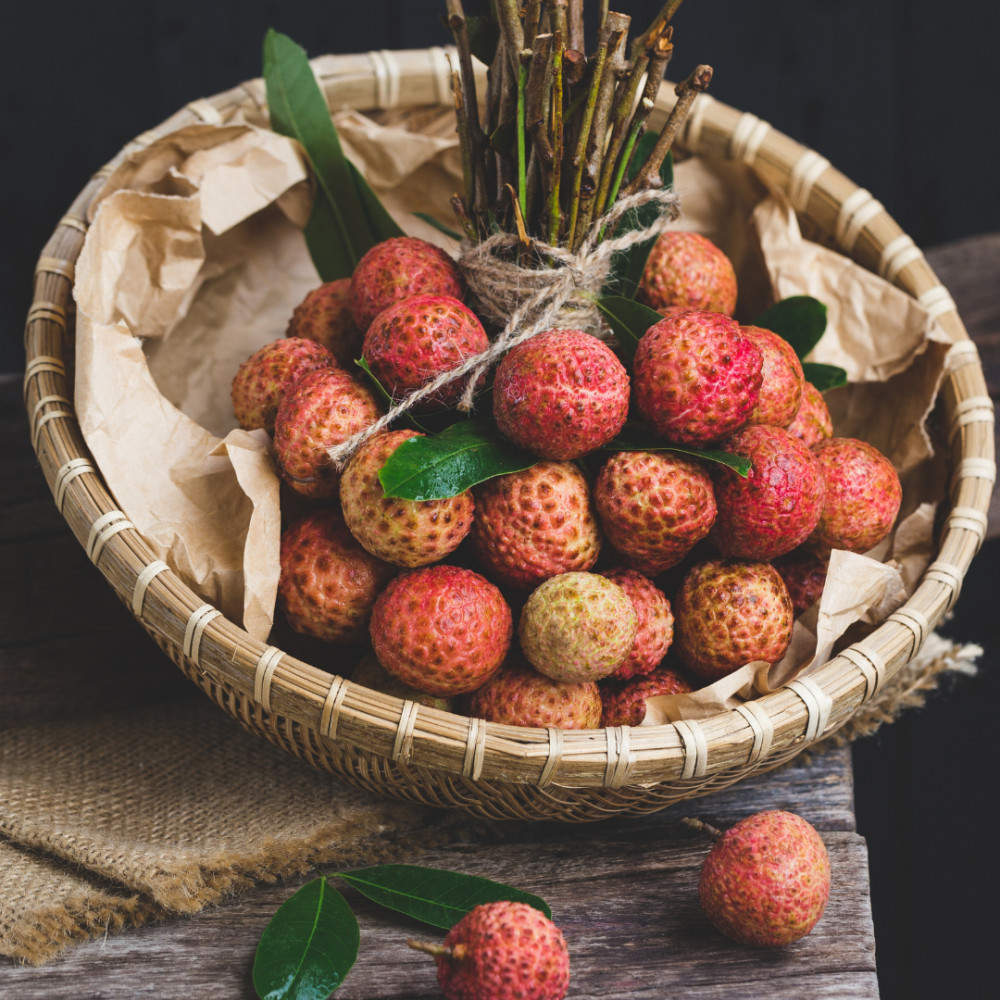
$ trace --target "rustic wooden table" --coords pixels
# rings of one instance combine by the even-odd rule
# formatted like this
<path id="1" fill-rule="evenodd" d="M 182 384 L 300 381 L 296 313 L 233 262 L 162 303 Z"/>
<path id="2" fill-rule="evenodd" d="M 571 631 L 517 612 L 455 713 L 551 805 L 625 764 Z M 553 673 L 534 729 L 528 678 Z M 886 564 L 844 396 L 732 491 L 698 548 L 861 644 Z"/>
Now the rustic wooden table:
<path id="1" fill-rule="evenodd" d="M 729 790 L 640 819 L 621 818 L 581 827 L 550 825 L 511 826 L 502 843 L 434 850 L 421 858 L 427 864 L 490 875 L 545 896 L 570 944 L 572 966 L 571 997 L 659 998 L 840 997 L 856 1000 L 878 997 L 866 843 L 856 831 L 850 753 L 841 749 L 744 782 Z M 0 377 L 0 729 L 18 725 L 171 698 L 192 697 L 190 687 L 122 607 L 81 550 L 54 507 L 30 447 L 18 374 Z M 206 912 L 78 945 L 39 969 L 0 959 L 0 996 L 36 1000 L 60 997 L 129 998 L 254 997 L 250 976 L 255 942 L 273 911 L 301 882 L 259 888 Z M 737 946 L 718 935 L 701 915 L 693 891 L 705 845 L 679 821 L 692 813 L 720 826 L 768 806 L 794 809 L 819 827 L 833 859 L 833 887 L 827 912 L 811 936 L 783 950 L 761 951 Z M 363 927 L 360 959 L 337 995 L 346 998 L 418 998 L 439 996 L 432 964 L 404 946 L 416 927 L 376 910 L 348 891 Z M 964 241 L 929 253 L 928 258 L 952 292 L 983 357 L 991 393 L 996 400 L 1000 365 L 1000 235 Z"/>

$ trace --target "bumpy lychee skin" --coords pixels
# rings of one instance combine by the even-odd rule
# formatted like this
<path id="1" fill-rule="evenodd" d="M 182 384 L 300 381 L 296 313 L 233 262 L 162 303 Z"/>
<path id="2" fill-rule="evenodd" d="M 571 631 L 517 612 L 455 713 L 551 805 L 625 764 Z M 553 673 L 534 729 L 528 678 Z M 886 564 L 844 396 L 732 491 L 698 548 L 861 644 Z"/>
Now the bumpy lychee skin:
<path id="1" fill-rule="evenodd" d="M 410 297 L 393 304 L 376 316 L 364 337 L 362 353 L 373 373 L 392 397 L 399 399 L 445 372 L 454 368 L 467 358 L 485 351 L 490 346 L 487 335 L 476 315 L 459 300 L 445 295 L 425 294 Z M 458 379 L 448 383 L 418 405 L 420 410 L 446 408 L 458 400 L 464 388 L 464 379 Z"/>
<path id="2" fill-rule="evenodd" d="M 708 472 L 696 462 L 676 453 L 665 452 L 620 452 L 613 455 L 599 471 L 594 488 L 594 501 L 605 536 L 629 564 L 652 577 L 676 564 L 710 531 L 716 516 L 716 506 L 712 481 Z"/>
<path id="3" fill-rule="evenodd" d="M 718 511 L 710 538 L 722 554 L 734 558 L 764 561 L 775 558 L 797 547 L 812 533 L 823 509 L 825 486 L 817 457 L 799 440 L 780 428 L 763 425 L 751 425 L 736 433 L 723 444 L 727 451 L 749 458 L 753 466 L 747 477 L 721 465 L 715 475 L 715 494 Z"/>
<path id="4" fill-rule="evenodd" d="M 332 497 L 337 495 L 339 478 L 326 450 L 343 442 L 378 419 L 382 412 L 381 406 L 369 388 L 339 367 L 313 371 L 297 380 L 282 396 L 276 417 L 273 444 L 276 461 L 283 477 L 297 492 L 310 497 Z"/>
<path id="5" fill-rule="evenodd" d="M 231 396 L 234 415 L 242 428 L 248 430 L 262 428 L 273 435 L 278 405 L 285 390 L 299 378 L 312 371 L 336 367 L 337 363 L 333 355 L 321 345 L 302 337 L 286 337 L 264 345 L 241 364 L 231 384 Z"/>
<path id="6" fill-rule="evenodd" d="M 699 897 L 702 908 L 715 927 L 733 940 L 748 945 L 763 947 L 783 946 L 802 938 L 812 930 L 824 912 L 830 892 L 830 860 L 823 841 L 813 826 L 795 814 L 779 810 L 768 810 L 743 819 L 719 837 L 705 860 L 699 880 Z"/>
<path id="7" fill-rule="evenodd" d="M 808 381 L 804 383 L 802 398 L 799 408 L 787 429 L 792 435 L 802 440 L 807 447 L 811 447 L 823 439 L 831 437 L 833 433 L 832 418 L 823 396 L 813 384 Z"/>
<path id="8" fill-rule="evenodd" d="M 541 461 L 527 470 L 493 478 L 474 489 L 476 510 L 470 538 L 472 552 L 486 575 L 509 587 L 526 590 L 559 573 L 590 570 L 595 564 L 601 549 L 601 538 L 587 480 L 573 463 Z"/>
<path id="9" fill-rule="evenodd" d="M 671 441 L 682 444 L 706 444 L 720 440 L 744 425 L 756 406 L 761 385 L 763 359 L 760 351 L 741 331 L 739 324 L 721 313 L 700 311 L 683 313 L 665 318 L 646 331 L 639 343 L 634 357 L 633 378 L 636 406 L 656 432 Z"/>
<path id="10" fill-rule="evenodd" d="M 395 570 L 363 549 L 352 536 L 338 513 L 329 509 L 320 509 L 305 515 L 293 523 L 281 534 L 278 603 L 293 630 L 330 642 L 345 643 L 365 638 L 372 605 Z"/>
<path id="11" fill-rule="evenodd" d="M 744 335 L 753 342 L 761 352 L 763 360 L 761 387 L 757 403 L 748 420 L 748 424 L 764 424 L 786 428 L 792 421 L 800 407 L 805 380 L 801 363 L 790 343 L 772 331 L 752 325 L 744 325 L 741 329 Z"/>
<path id="12" fill-rule="evenodd" d="M 793 625 L 793 608 L 787 589 L 778 571 L 770 563 L 720 560 L 707 560 L 694 566 L 686 575 L 673 601 L 675 620 L 674 650 L 685 667 L 699 677 L 712 682 L 748 663 L 760 660 L 773 663 L 781 659 L 788 647 Z"/>
<path id="13" fill-rule="evenodd" d="M 822 595 L 829 567 L 829 557 L 820 555 L 810 549 L 807 544 L 774 560 L 773 564 L 781 575 L 788 589 L 796 618 L 818 601 Z"/>
<path id="14" fill-rule="evenodd" d="M 501 724 L 544 728 L 575 729 L 597 728 L 601 717 L 601 698 L 596 682 L 559 682 L 540 674 L 518 658 L 510 659 L 482 686 L 468 696 L 465 709 L 469 716 Z"/>
<path id="15" fill-rule="evenodd" d="M 386 497 L 378 474 L 388 458 L 402 442 L 419 434 L 411 430 L 397 430 L 374 435 L 357 450 L 344 470 L 340 483 L 340 498 L 345 522 L 364 548 L 385 561 L 404 567 L 417 567 L 440 561 L 456 549 L 469 532 L 473 522 L 474 502 L 470 491 L 446 499 L 423 501 Z"/>
<path id="16" fill-rule="evenodd" d="M 437 956 L 438 980 L 445 1000 L 562 1000 L 568 990 L 570 973 L 568 948 L 560 929 L 541 912 L 524 903 L 504 901 L 477 906 L 450 930 L 444 941 L 443 953 Z"/>
<path id="17" fill-rule="evenodd" d="M 450 696 L 466 693 L 482 685 L 500 666 L 508 652 L 512 634 L 512 612 L 497 587 L 472 570 L 444 564 L 416 569 L 393 578 L 374 604 L 369 627 L 374 654 L 388 673 L 403 683 L 433 695 Z"/>
<path id="18" fill-rule="evenodd" d="M 826 486 L 825 502 L 810 543 L 821 547 L 842 549 L 864 553 L 880 542 L 892 530 L 901 502 L 901 487 L 898 475 L 889 460 L 872 445 L 857 439 L 831 437 L 818 443 L 811 449 L 818 461 Z"/>
<path id="19" fill-rule="evenodd" d="M 427 693 L 403 683 L 386 672 L 374 656 L 369 654 L 363 657 L 351 674 L 351 681 L 367 688 L 405 700 L 410 700 L 425 706 L 449 712 L 454 709 L 456 699 Z"/>
<path id="20" fill-rule="evenodd" d="M 660 236 L 649 255 L 636 297 L 640 301 L 658 310 L 670 306 L 710 311 L 733 315 L 737 300 L 737 280 L 733 266 L 726 254 L 707 238 L 695 233 L 680 231 L 670 231 Z"/>
<path id="21" fill-rule="evenodd" d="M 650 674 L 637 676 L 625 681 L 617 681 L 612 678 L 599 684 L 602 702 L 601 726 L 640 726 L 647 714 L 647 699 L 657 696 L 689 693 L 692 689 L 690 683 L 677 672 L 666 669 L 659 669 Z"/>
<path id="22" fill-rule="evenodd" d="M 611 675 L 611 679 L 624 680 L 639 675 L 649 674 L 660 664 L 672 643 L 674 619 L 669 601 L 664 593 L 648 577 L 633 569 L 617 567 L 605 571 L 601 574 L 622 588 L 629 597 L 636 611 L 638 621 L 636 638 L 631 651 L 621 666 Z"/>
<path id="23" fill-rule="evenodd" d="M 360 355 L 362 336 L 351 316 L 348 301 L 350 278 L 343 278 L 327 282 L 310 291 L 294 310 L 287 327 L 286 336 L 304 337 L 323 345 L 331 352 L 342 367 L 350 371 L 354 362 Z"/>
<path id="24" fill-rule="evenodd" d="M 604 577 L 593 573 L 569 572 L 550 578 L 533 591 L 522 609 L 518 627 L 518 636 L 524 656 L 538 671 L 555 680 L 573 682 L 598 680 L 611 674 L 622 665 L 633 647 L 638 628 L 638 618 L 631 600 L 621 587 Z"/>
<path id="25" fill-rule="evenodd" d="M 462 299 L 466 289 L 454 260 L 443 250 L 419 238 L 403 236 L 391 238 L 374 246 L 363 255 L 352 276 L 349 292 L 349 306 L 355 325 L 364 334 L 378 313 L 402 299 L 418 294 L 435 293 Z"/>
<path id="26" fill-rule="evenodd" d="M 564 461 L 575 459 L 611 441 L 621 429 L 628 415 L 629 397 L 629 377 L 621 363 L 608 346 L 595 337 L 578 330 L 553 330 L 538 335 L 510 350 L 496 368 L 493 393 L 493 413 L 500 431 L 510 440 L 541 458 Z"/>

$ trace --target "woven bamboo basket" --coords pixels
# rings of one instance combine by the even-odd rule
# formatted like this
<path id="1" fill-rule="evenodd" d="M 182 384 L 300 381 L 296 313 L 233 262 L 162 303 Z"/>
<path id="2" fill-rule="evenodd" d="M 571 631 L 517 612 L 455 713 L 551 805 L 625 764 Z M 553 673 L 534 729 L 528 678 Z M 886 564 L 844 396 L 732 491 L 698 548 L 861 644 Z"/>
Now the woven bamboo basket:
<path id="1" fill-rule="evenodd" d="M 909 601 L 864 640 L 845 649 L 814 672 L 744 706 L 701 721 L 649 727 L 568 731 L 508 727 L 431 709 L 363 688 L 252 638 L 187 587 L 151 550 L 112 497 L 81 436 L 73 401 L 73 271 L 86 233 L 88 206 L 123 156 L 186 124 L 226 122 L 238 109 L 260 114 L 265 105 L 263 83 L 256 79 L 217 96 L 192 102 L 158 127 L 138 137 L 96 173 L 63 216 L 38 261 L 26 332 L 25 398 L 36 453 L 58 508 L 98 569 L 154 640 L 197 686 L 243 725 L 319 768 L 386 795 L 489 817 L 589 821 L 620 813 L 644 813 L 715 790 L 786 761 L 839 728 L 912 658 L 957 597 L 965 574 L 986 533 L 986 515 L 995 477 L 993 410 L 978 357 L 949 295 L 914 244 L 869 192 L 855 185 L 823 158 L 756 118 L 703 95 L 696 102 L 681 138 L 686 151 L 705 156 L 743 161 L 787 193 L 800 218 L 838 250 L 893 282 L 919 301 L 958 343 L 950 352 L 941 403 L 951 430 L 952 486 L 935 557 Z M 435 49 L 319 57 L 312 64 L 332 110 L 412 109 L 450 104 L 447 50 Z M 674 97 L 666 94 L 660 114 Z"/>

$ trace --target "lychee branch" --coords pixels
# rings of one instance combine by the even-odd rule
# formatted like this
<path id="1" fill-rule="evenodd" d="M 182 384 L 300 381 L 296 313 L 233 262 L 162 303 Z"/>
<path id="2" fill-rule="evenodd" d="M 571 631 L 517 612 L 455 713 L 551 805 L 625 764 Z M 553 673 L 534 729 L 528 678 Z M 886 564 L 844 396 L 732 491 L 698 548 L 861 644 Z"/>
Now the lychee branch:
<path id="1" fill-rule="evenodd" d="M 722 836 L 722 831 L 715 827 L 699 819 L 690 817 L 682 817 L 681 822 L 693 829 L 699 832 L 707 834 L 715 840 Z"/>

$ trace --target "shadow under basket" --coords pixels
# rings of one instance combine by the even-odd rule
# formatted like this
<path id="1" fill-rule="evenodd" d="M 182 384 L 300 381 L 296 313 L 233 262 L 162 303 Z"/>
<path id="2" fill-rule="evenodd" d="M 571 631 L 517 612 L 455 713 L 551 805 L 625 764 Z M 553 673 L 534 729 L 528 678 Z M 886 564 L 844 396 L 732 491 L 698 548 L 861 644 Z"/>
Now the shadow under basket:
<path id="1" fill-rule="evenodd" d="M 256 79 L 223 94 L 193 102 L 158 127 L 138 137 L 92 178 L 54 230 L 38 262 L 26 331 L 25 398 L 38 460 L 60 511 L 99 570 L 155 641 L 195 684 L 243 725 L 313 765 L 382 794 L 489 817 L 587 822 L 622 813 L 644 813 L 722 788 L 753 773 L 780 765 L 842 726 L 912 658 L 952 604 L 983 537 L 995 473 L 992 405 L 978 357 L 949 295 L 912 242 L 869 193 L 857 187 L 821 157 L 759 120 L 701 94 L 679 140 L 689 153 L 744 162 L 788 195 L 800 218 L 834 248 L 889 280 L 920 302 L 953 339 L 939 404 L 951 431 L 952 488 L 933 560 L 910 599 L 873 632 L 803 678 L 741 707 L 700 720 L 658 726 L 570 731 L 508 727 L 435 710 L 369 690 L 257 641 L 197 595 L 159 561 L 116 504 L 81 435 L 72 400 L 73 286 L 75 264 L 86 232 L 88 207 L 121 159 L 181 126 L 223 122 L 240 109 L 259 116 L 265 105 L 263 82 Z M 447 51 L 436 49 L 322 57 L 312 61 L 331 108 L 414 110 L 451 104 Z M 674 97 L 671 92 L 660 97 L 660 122 Z"/>

